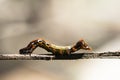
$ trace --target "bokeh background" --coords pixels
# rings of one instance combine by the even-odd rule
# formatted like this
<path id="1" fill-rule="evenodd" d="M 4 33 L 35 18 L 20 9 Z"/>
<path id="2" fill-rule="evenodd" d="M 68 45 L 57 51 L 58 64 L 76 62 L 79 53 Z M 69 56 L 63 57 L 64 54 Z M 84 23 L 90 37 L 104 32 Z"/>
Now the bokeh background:
<path id="1" fill-rule="evenodd" d="M 70 45 L 74 43 L 80 39 L 81 38 L 85 39 L 93 49 L 92 53 L 93 52 L 96 52 L 119 51 L 120 49 L 120 0 L 0 0 L 0 53 L 3 54 L 19 54 L 19 49 L 25 47 L 30 41 L 40 37 L 58 45 Z M 51 61 L 31 61 L 33 60 L 27 61 L 23 61 L 19 60 L 13 61 L 9 60 L 7 61 L 1 60 L 0 63 L 0 80 L 120 80 L 119 73 L 120 75 L 120 60 L 114 59 L 101 59 L 103 60 L 97 59 L 86 59 L 82 60 L 73 60 L 71 61 L 67 60 L 67 61 L 63 60 Z M 43 54 L 48 53 L 48 52 L 40 48 L 37 48 L 34 52 L 34 54 Z M 87 52 L 82 50 L 78 52 Z"/>

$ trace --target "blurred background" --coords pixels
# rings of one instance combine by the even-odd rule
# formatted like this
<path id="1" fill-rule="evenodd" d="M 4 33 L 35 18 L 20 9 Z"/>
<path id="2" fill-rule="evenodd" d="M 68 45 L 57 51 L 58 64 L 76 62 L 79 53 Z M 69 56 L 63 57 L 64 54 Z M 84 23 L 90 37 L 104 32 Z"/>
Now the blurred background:
<path id="1" fill-rule="evenodd" d="M 85 40 L 93 49 L 92 53 L 93 52 L 97 52 L 118 51 L 120 50 L 120 14 L 120 0 L 0 0 L 0 53 L 3 54 L 19 54 L 19 49 L 20 49 L 26 46 L 31 41 L 37 38 L 43 38 L 49 41 L 58 45 L 70 45 L 76 42 L 81 38 L 85 39 Z M 66 60 L 48 61 L 31 61 L 33 60 L 27 61 L 23 61 L 19 60 L 13 61 L 9 60 L 7 61 L 1 60 L 0 63 L 0 80 L 36 80 L 120 80 L 119 73 L 120 75 L 120 60 L 114 59 L 101 59 L 103 60 L 97 59 L 85 59 L 83 60 L 76 60 L 68 61 L 70 60 L 64 61 Z M 48 52 L 40 48 L 38 48 L 32 53 L 37 54 L 43 54 L 48 53 Z M 77 52 L 87 52 L 82 50 L 80 51 Z"/>

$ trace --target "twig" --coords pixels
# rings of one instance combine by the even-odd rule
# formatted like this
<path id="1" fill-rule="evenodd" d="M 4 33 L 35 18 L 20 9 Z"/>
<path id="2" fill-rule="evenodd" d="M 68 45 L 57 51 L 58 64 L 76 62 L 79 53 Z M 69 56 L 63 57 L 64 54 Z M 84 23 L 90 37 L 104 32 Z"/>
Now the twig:
<path id="1" fill-rule="evenodd" d="M 29 55 L 13 54 L 0 54 L 0 60 L 69 60 L 84 59 L 120 59 L 120 52 L 105 52 L 103 53 L 75 53 L 68 55 L 59 55 L 45 54 L 32 54 L 31 56 Z"/>

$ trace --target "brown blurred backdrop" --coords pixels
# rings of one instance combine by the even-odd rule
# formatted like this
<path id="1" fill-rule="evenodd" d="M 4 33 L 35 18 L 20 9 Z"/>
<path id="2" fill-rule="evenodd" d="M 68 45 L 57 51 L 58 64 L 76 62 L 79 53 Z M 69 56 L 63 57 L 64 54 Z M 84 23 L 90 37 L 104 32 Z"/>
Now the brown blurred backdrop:
<path id="1" fill-rule="evenodd" d="M 19 49 L 25 47 L 30 41 L 40 37 L 58 45 L 70 45 L 74 43 L 80 39 L 81 38 L 85 39 L 93 49 L 93 52 L 114 51 L 119 51 L 120 49 L 120 13 L 120 0 L 0 0 L 0 53 L 4 54 L 9 53 L 19 54 Z M 0 80 L 36 80 L 114 80 L 120 80 L 119 76 L 120 72 L 119 68 L 120 66 L 120 60 L 86 60 L 64 61 L 5 61 L 1 60 L 0 63 Z M 38 54 L 48 53 L 48 52 L 42 49 L 39 48 L 33 53 Z M 78 51 L 81 52 L 83 51 Z"/>

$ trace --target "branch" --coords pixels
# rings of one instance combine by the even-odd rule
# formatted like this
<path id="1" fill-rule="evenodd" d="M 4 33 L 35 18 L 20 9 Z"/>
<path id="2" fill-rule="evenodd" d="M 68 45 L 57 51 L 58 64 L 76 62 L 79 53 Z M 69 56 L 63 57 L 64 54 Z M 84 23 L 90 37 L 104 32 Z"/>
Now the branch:
<path id="1" fill-rule="evenodd" d="M 45 54 L 31 54 L 31 56 L 29 55 L 13 54 L 0 54 L 0 60 L 69 60 L 84 59 L 120 59 L 120 52 L 105 52 L 103 53 L 76 53 L 68 55 L 59 55 Z"/>

